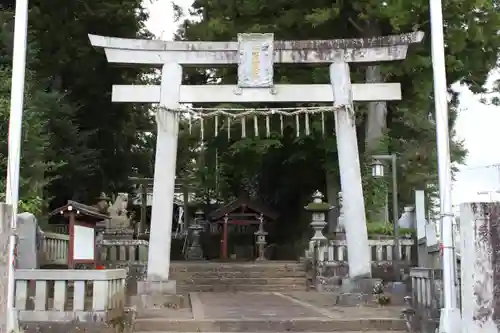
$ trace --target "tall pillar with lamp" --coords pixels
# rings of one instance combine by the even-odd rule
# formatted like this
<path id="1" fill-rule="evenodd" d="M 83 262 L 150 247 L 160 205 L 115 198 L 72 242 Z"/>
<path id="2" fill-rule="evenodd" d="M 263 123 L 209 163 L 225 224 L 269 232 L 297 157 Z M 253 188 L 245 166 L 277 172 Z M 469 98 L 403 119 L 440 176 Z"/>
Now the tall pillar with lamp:
<path id="1" fill-rule="evenodd" d="M 399 243 L 399 229 L 398 222 L 399 218 L 398 197 L 397 169 L 397 154 L 392 154 L 390 155 L 373 155 L 372 157 L 374 160 L 372 164 L 372 176 L 375 178 L 381 178 L 385 176 L 384 164 L 380 161 L 386 160 L 391 162 L 392 184 L 393 221 L 393 228 L 394 246 L 393 248 L 395 252 L 394 255 L 395 260 L 393 264 L 394 272 L 396 277 L 400 277 L 399 267 L 398 265 L 401 259 L 401 249 Z"/>

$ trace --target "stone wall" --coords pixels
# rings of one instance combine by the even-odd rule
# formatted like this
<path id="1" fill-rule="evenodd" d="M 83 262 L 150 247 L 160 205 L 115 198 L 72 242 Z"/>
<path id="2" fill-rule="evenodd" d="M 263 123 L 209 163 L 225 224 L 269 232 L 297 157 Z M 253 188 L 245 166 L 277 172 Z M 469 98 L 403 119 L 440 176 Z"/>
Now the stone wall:
<path id="1" fill-rule="evenodd" d="M 132 333 L 136 316 L 136 311 L 130 308 L 125 311 L 125 315 L 110 322 L 92 321 L 81 322 L 76 320 L 65 322 L 21 322 L 21 328 L 24 333 L 94 333 Z"/>

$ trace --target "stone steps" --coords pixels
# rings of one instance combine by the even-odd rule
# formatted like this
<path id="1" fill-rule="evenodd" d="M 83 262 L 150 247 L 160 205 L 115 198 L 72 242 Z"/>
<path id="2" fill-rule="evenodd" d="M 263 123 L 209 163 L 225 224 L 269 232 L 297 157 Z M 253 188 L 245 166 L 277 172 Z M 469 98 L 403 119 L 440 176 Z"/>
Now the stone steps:
<path id="1" fill-rule="evenodd" d="M 230 263 L 208 262 L 201 262 L 194 263 L 186 261 L 187 262 L 173 262 L 170 268 L 170 272 L 174 274 L 178 272 L 256 272 L 260 273 L 269 272 L 278 272 L 301 271 L 305 270 L 304 264 L 296 262 L 277 262 L 255 263 Z"/>
<path id="2" fill-rule="evenodd" d="M 306 280 L 302 277 L 269 277 L 237 278 L 226 276 L 222 276 L 214 278 L 198 277 L 194 277 L 182 279 L 182 285 L 192 285 L 196 284 L 201 285 L 225 285 L 229 284 L 234 285 L 253 285 L 257 286 L 266 285 L 305 285 Z M 181 281 L 175 280 L 179 283 Z"/>
<path id="3" fill-rule="evenodd" d="M 270 320 L 262 319 L 227 319 L 205 320 L 169 320 L 162 318 L 150 318 L 144 319 L 138 318 L 135 323 L 134 328 L 134 332 L 361 332 L 366 332 L 405 331 L 406 327 L 403 320 L 395 319 L 357 319 L 353 320 L 345 319 L 329 319 L 315 318 L 293 319 Z"/>
<path id="4" fill-rule="evenodd" d="M 307 289 L 307 279 L 304 265 L 297 262 L 271 262 L 253 263 L 190 262 L 178 262 L 171 265 L 170 274 L 170 278 L 176 281 L 178 292 L 226 292 L 249 291 L 253 292 L 290 291 L 303 291 Z"/>
<path id="5" fill-rule="evenodd" d="M 171 272 L 169 277 L 174 280 L 178 280 L 190 278 L 198 279 L 196 278 L 216 279 L 221 278 L 232 279 L 255 278 L 257 279 L 262 278 L 302 278 L 306 276 L 306 274 L 303 270 L 285 271 L 260 272 L 246 271 L 234 271 L 218 271 L 220 272 L 212 271 L 184 272 Z"/>
<path id="6" fill-rule="evenodd" d="M 407 331 L 399 330 L 385 330 L 377 331 L 371 330 L 367 331 L 365 330 L 361 331 L 357 330 L 359 331 L 336 331 L 336 333 L 407 333 Z M 289 331 L 283 331 L 279 332 L 273 331 L 261 331 L 258 333 L 286 333 Z M 169 333 L 171 332 L 165 331 L 149 331 L 149 333 Z M 206 333 L 222 333 L 219 331 L 214 331 L 212 332 L 208 331 L 203 332 Z M 138 333 L 143 333 L 143 331 L 139 332 L 135 332 Z"/>
<path id="7" fill-rule="evenodd" d="M 303 284 L 289 285 L 279 284 L 257 285 L 231 284 L 204 285 L 190 284 L 189 285 L 183 284 L 177 284 L 177 293 L 198 292 L 275 292 L 298 291 L 307 291 L 307 286 L 305 282 Z"/>

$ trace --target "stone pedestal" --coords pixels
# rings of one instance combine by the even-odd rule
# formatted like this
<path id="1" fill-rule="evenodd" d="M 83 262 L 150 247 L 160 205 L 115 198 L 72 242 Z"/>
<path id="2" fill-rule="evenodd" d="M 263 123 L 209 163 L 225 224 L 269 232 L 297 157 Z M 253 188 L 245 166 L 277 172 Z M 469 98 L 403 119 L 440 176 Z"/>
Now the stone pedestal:
<path id="1" fill-rule="evenodd" d="M 130 228 L 106 228 L 106 229 L 102 231 L 103 239 L 106 240 L 127 239 L 133 239 L 134 233 L 134 229 Z"/>
<path id="2" fill-rule="evenodd" d="M 174 280 L 162 281 L 146 280 L 144 281 L 139 281 L 137 285 L 137 295 L 134 300 L 134 305 L 142 309 L 153 309 L 164 308 L 181 307 L 185 301 L 182 296 L 176 294 L 176 281 Z"/>

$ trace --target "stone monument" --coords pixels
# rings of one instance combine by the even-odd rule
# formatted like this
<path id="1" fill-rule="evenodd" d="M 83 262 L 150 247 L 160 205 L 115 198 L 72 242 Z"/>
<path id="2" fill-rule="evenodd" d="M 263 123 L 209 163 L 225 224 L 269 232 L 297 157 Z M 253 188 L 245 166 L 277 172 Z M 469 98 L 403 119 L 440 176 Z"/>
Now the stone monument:
<path id="1" fill-rule="evenodd" d="M 128 215 L 127 207 L 128 205 L 128 193 L 118 193 L 113 204 L 109 207 L 107 211 L 110 217 L 106 225 L 106 230 L 104 230 L 104 239 L 132 239 L 134 234 L 134 229 L 131 225 L 131 219 Z"/>
<path id="2" fill-rule="evenodd" d="M 118 193 L 113 204 L 108 208 L 108 212 L 110 217 L 108 228 L 111 229 L 119 229 L 130 228 L 131 225 L 130 220 L 127 214 L 128 198 L 128 193 Z"/>
<path id="3" fill-rule="evenodd" d="M 402 214 L 398 221 L 398 224 L 399 228 L 410 229 L 415 229 L 416 225 L 415 216 L 415 207 L 413 206 L 405 206 Z"/>
<path id="4" fill-rule="evenodd" d="M 422 41 L 423 33 L 415 32 L 409 34 L 361 39 L 275 41 L 273 34 L 238 34 L 238 41 L 230 42 L 137 40 L 89 35 L 92 45 L 104 48 L 108 62 L 144 65 L 161 68 L 161 85 L 135 86 L 113 86 L 112 101 L 120 102 L 160 103 L 156 113 L 157 133 L 148 275 L 148 279 L 163 287 L 169 279 L 170 254 L 179 121 L 181 112 L 198 115 L 189 119 L 200 119 L 203 138 L 203 119 L 209 114 L 214 117 L 222 115 L 220 109 L 207 113 L 180 107 L 181 103 L 259 103 L 263 104 L 284 103 L 333 103 L 332 108 L 300 108 L 295 115 L 283 109 L 274 114 L 281 118 L 293 116 L 297 122 L 305 118 L 305 133 L 309 133 L 309 117 L 318 116 L 324 118 L 324 112 L 333 112 L 335 119 L 335 128 L 341 184 L 341 189 L 345 198 L 344 207 L 346 234 L 350 272 L 353 277 L 371 276 L 371 259 L 367 250 L 368 240 L 353 101 L 384 101 L 401 99 L 401 92 L 399 83 L 373 83 L 351 84 L 349 62 L 371 63 L 405 59 L 409 45 Z M 273 84 L 274 62 L 298 64 L 330 64 L 330 84 L 311 84 L 307 85 Z M 183 65 L 227 65 L 238 64 L 238 85 L 182 85 Z M 261 117 L 263 111 L 254 109 L 249 113 L 254 120 L 255 133 L 259 133 L 257 117 Z M 246 135 L 246 122 L 241 122 L 242 136 Z M 242 112 L 228 115 L 228 123 Z M 268 125 L 272 111 L 265 118 Z"/>
<path id="5" fill-rule="evenodd" d="M 500 310 L 500 203 L 482 203 L 464 203 L 460 205 L 461 261 L 461 294 L 462 332 L 467 333 L 499 333 L 498 315 Z M 445 284 L 444 288 L 448 287 L 450 293 L 458 299 L 454 289 Z"/>
<path id="6" fill-rule="evenodd" d="M 97 202 L 94 206 L 99 213 L 107 214 L 108 213 L 109 205 L 110 198 L 103 192 L 102 191 L 98 198 L 96 198 Z"/>
<path id="7" fill-rule="evenodd" d="M 16 227 L 18 235 L 17 248 L 17 268 L 22 269 L 35 269 L 40 268 L 40 260 L 39 255 L 44 255 L 43 251 L 39 251 L 43 243 L 43 231 L 40 229 L 36 218 L 33 214 L 25 212 L 17 215 L 17 225 Z"/>

